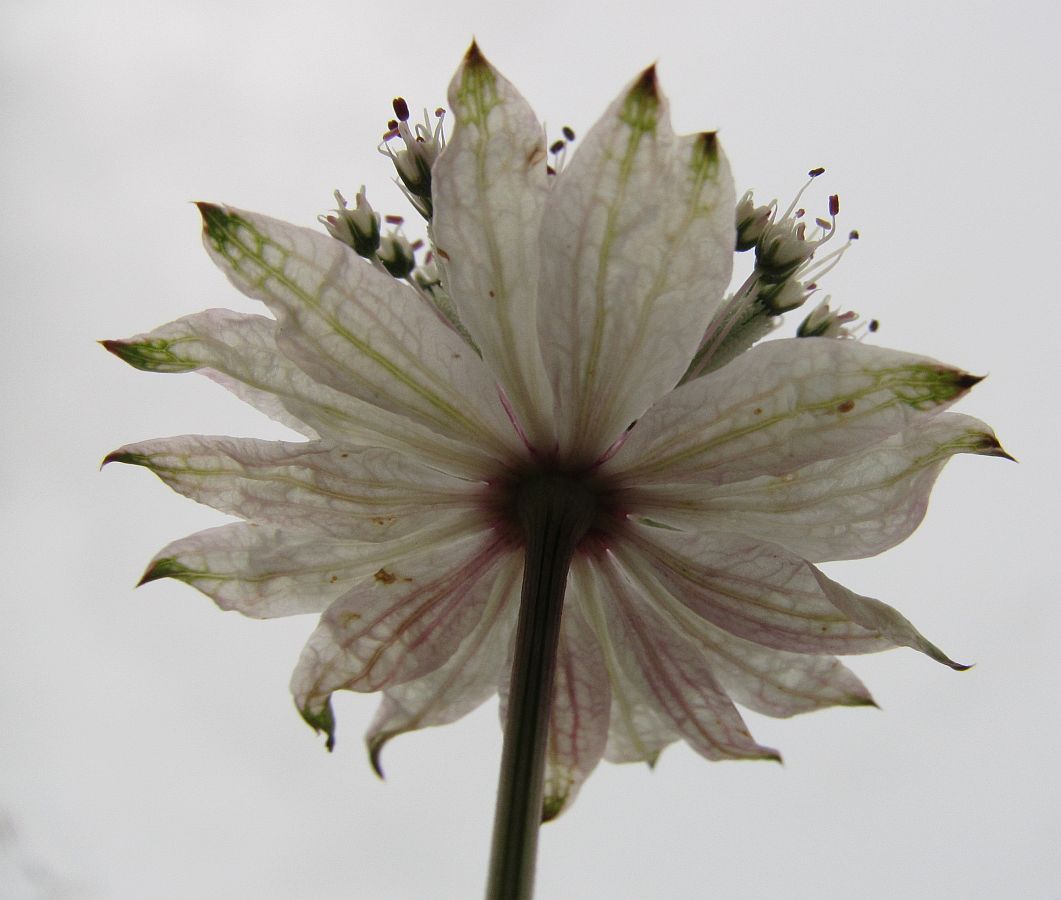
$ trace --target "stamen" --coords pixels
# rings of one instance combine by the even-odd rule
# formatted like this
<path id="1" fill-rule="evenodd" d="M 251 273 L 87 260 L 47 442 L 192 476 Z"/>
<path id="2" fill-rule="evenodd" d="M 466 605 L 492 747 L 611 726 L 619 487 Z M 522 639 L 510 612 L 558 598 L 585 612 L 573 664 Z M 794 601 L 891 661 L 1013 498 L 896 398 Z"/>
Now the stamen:
<path id="1" fill-rule="evenodd" d="M 815 282 L 834 268 L 845 253 L 851 248 L 853 240 L 857 240 L 857 232 L 852 232 L 847 242 L 810 266 L 802 273 L 803 277 L 808 278 Z M 835 232 L 835 224 L 828 236 L 820 242 L 819 246 L 823 245 Z"/>
<path id="2" fill-rule="evenodd" d="M 809 171 L 809 180 L 803 185 L 782 217 L 782 219 L 787 218 L 792 215 L 798 204 L 803 194 L 813 181 L 818 177 L 825 172 L 824 167 L 818 167 Z"/>

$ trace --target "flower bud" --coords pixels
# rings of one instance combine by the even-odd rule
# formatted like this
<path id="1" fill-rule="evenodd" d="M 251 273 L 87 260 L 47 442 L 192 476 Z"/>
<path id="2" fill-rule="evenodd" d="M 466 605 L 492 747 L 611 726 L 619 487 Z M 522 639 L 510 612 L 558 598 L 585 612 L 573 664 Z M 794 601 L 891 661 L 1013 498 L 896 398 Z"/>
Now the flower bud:
<path id="1" fill-rule="evenodd" d="M 738 203 L 736 210 L 736 225 L 737 229 L 736 250 L 742 252 L 752 249 L 758 242 L 773 216 L 775 205 L 754 206 L 752 191 L 748 190 Z"/>
<path id="2" fill-rule="evenodd" d="M 854 330 L 848 326 L 858 319 L 858 314 L 853 311 L 849 311 L 841 313 L 832 311 L 829 306 L 827 297 L 807 316 L 797 329 L 797 338 L 812 337 L 850 338 L 854 336 Z"/>
<path id="3" fill-rule="evenodd" d="M 391 232 L 382 237 L 378 253 L 378 257 L 388 272 L 396 278 L 407 279 L 415 268 L 415 254 L 413 246 L 406 237 L 398 232 Z"/>
<path id="4" fill-rule="evenodd" d="M 319 220 L 334 238 L 351 247 L 360 255 L 366 257 L 373 257 L 380 245 L 380 215 L 376 213 L 366 199 L 365 190 L 363 185 L 356 196 L 356 207 L 351 210 L 342 194 L 337 190 L 335 196 L 338 206 L 334 215 L 318 216 Z"/>
<path id="5" fill-rule="evenodd" d="M 417 124 L 413 130 L 408 124 L 408 107 L 403 98 L 397 98 L 394 102 L 394 109 L 398 119 L 392 121 L 379 150 L 391 158 L 408 198 L 425 218 L 430 219 L 432 214 L 431 195 L 431 168 L 445 144 L 443 125 L 444 110 L 440 109 L 434 111 L 437 121 L 433 129 L 425 110 L 424 124 Z M 387 142 L 399 137 L 404 143 L 404 149 L 393 151 Z"/>
<path id="6" fill-rule="evenodd" d="M 771 223 L 763 230 L 756 247 L 756 267 L 765 281 L 776 283 L 784 282 L 811 258 L 821 241 L 807 240 L 805 223 L 795 221 L 787 217 L 779 222 Z"/>
<path id="7" fill-rule="evenodd" d="M 767 282 L 761 283 L 758 287 L 755 298 L 767 312 L 768 315 L 779 315 L 802 306 L 812 292 L 807 287 L 794 278 L 784 282 L 775 284 Z"/>

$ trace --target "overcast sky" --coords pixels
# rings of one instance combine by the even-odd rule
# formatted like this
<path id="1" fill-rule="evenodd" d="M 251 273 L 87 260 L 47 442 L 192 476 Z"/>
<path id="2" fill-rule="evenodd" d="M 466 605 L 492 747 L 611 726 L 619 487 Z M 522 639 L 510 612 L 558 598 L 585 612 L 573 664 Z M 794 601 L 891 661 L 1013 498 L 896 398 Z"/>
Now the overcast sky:
<path id="1" fill-rule="evenodd" d="M 1020 463 L 961 457 L 943 472 L 924 526 L 905 544 L 879 558 L 825 567 L 856 590 L 895 604 L 950 654 L 978 665 L 960 675 L 904 649 L 852 661 L 883 709 L 837 709 L 783 721 L 747 716 L 757 739 L 784 752 L 786 765 L 705 762 L 682 744 L 666 751 L 657 767 L 601 765 L 570 812 L 542 832 L 538 895 L 544 898 L 1061 898 L 1057 656 L 1061 633 L 1058 593 L 1058 205 L 1057 4 L 1049 3 L 542 2 L 510 6 L 492 2 L 29 2 L 7 0 L 0 11 L 0 211 L 3 321 L 2 602 L 0 621 L 0 893 L 2 898 L 255 898 L 466 898 L 482 892 L 501 739 L 494 702 L 458 724 L 403 737 L 386 749 L 387 783 L 371 774 L 360 743 L 377 698 L 340 696 L 338 747 L 330 756 L 294 711 L 286 684 L 313 619 L 259 622 L 220 612 L 194 590 L 167 580 L 132 590 L 148 559 L 168 541 L 225 520 L 130 466 L 96 470 L 106 452 L 128 441 L 187 433 L 284 437 L 283 431 L 202 378 L 138 374 L 93 343 L 128 336 L 209 306 L 258 311 L 233 290 L 202 253 L 194 199 L 222 201 L 312 226 L 338 187 L 352 196 L 362 182 L 383 212 L 408 212 L 375 146 L 397 93 L 433 110 L 472 35 L 556 133 L 566 123 L 582 134 L 627 80 L 655 59 L 679 130 L 719 129 L 739 184 L 786 203 L 813 165 L 829 169 L 807 207 L 840 193 L 843 229 L 859 228 L 863 238 L 826 282 L 836 301 L 882 322 L 874 341 L 991 374 L 958 408 L 988 421 Z"/>

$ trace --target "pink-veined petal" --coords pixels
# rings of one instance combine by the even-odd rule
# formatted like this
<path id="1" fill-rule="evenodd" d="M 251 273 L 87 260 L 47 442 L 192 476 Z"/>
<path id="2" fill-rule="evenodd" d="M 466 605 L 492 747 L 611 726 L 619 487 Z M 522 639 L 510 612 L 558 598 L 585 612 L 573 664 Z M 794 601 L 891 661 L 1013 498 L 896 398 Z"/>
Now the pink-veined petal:
<path id="1" fill-rule="evenodd" d="M 758 712 L 776 717 L 783 717 L 835 705 L 858 706 L 873 705 L 872 697 L 859 679 L 834 657 L 794 653 L 767 647 L 735 636 L 698 615 L 674 596 L 659 580 L 653 570 L 635 555 L 619 553 L 628 562 L 626 573 L 634 582 L 639 593 L 658 616 L 699 651 L 719 686 L 734 701 Z"/>
<path id="2" fill-rule="evenodd" d="M 350 247 L 321 233 L 257 214 L 209 204 L 199 204 L 204 220 L 204 245 L 215 262 L 239 290 L 266 303 L 279 320 L 278 347 L 314 379 L 387 410 L 410 418 L 440 434 L 485 448 L 501 456 L 519 451 L 519 440 L 505 412 L 490 371 L 457 333 L 448 328 L 410 286 L 402 284 L 356 255 Z"/>
<path id="3" fill-rule="evenodd" d="M 432 523 L 442 511 L 465 509 L 471 517 L 485 486 L 440 473 L 390 449 L 345 447 L 322 441 L 292 443 L 228 437 L 184 436 L 130 444 L 110 454 L 104 462 L 120 462 L 147 467 L 176 491 L 219 510 L 254 522 L 276 524 L 332 537 L 372 541 L 399 538 Z"/>
<path id="4" fill-rule="evenodd" d="M 309 613 L 320 613 L 359 582 L 377 572 L 397 569 L 432 545 L 451 542 L 473 528 L 462 513 L 452 513 L 412 539 L 376 543 L 350 542 L 273 526 L 234 523 L 201 531 L 168 544 L 153 558 L 141 580 L 140 584 L 169 577 L 189 584 L 211 598 L 221 609 L 237 611 L 251 618 L 266 618 Z"/>
<path id="5" fill-rule="evenodd" d="M 291 412 L 286 405 L 268 365 L 255 365 L 247 356 L 251 345 L 279 355 L 275 345 L 275 320 L 259 316 L 248 316 L 224 309 L 209 309 L 174 321 L 147 333 L 143 333 L 124 340 L 107 340 L 100 342 L 107 350 L 141 371 L 168 373 L 200 371 L 247 403 L 280 423 L 311 438 L 319 437 L 318 432 Z M 228 339 L 232 331 L 251 336 L 251 344 L 234 348 Z M 225 370 L 232 366 L 238 368 L 244 377 L 236 377 Z M 262 372 L 264 379 L 254 378 L 254 368 Z"/>
<path id="6" fill-rule="evenodd" d="M 676 730 L 663 720 L 657 712 L 654 704 L 627 675 L 621 649 L 609 636 L 606 611 L 611 600 L 604 590 L 598 575 L 585 559 L 577 557 L 573 560 L 569 585 L 571 596 L 567 602 L 576 602 L 598 642 L 610 684 L 612 700 L 608 718 L 608 733 L 603 757 L 613 763 L 645 762 L 653 767 L 663 749 L 680 738 Z"/>
<path id="7" fill-rule="evenodd" d="M 974 418 L 954 413 L 945 413 L 848 456 L 813 463 L 780 476 L 769 476 L 721 485 L 652 485 L 628 490 L 626 500 L 637 515 L 687 530 L 731 533 L 736 532 L 781 545 L 809 561 L 848 559 L 876 555 L 906 539 L 920 523 L 927 509 L 930 491 L 942 467 L 957 453 L 1007 457 L 990 428 Z"/>
<path id="8" fill-rule="evenodd" d="M 371 692 L 427 675 L 447 662 L 480 619 L 499 571 L 512 551 L 511 539 L 485 529 L 447 545 L 431 547 L 398 567 L 378 571 L 371 581 L 354 587 L 327 610 L 305 647 L 292 678 L 292 689 L 298 708 L 308 723 L 328 733 L 331 744 L 334 725 L 329 696 L 338 689 Z"/>
<path id="9" fill-rule="evenodd" d="M 851 341 L 823 338 L 773 340 L 752 348 L 722 369 L 683 385 L 656 404 L 638 423 L 616 455 L 605 464 L 604 471 L 629 485 L 697 482 L 720 485 L 764 475 L 780 476 L 823 459 L 853 454 L 942 411 L 981 379 L 926 358 Z"/>
<path id="10" fill-rule="evenodd" d="M 656 578 L 670 594 L 708 622 L 739 637 L 772 648 L 816 655 L 869 653 L 894 648 L 892 640 L 851 620 L 826 597 L 807 563 L 781 547 L 739 535 L 689 533 L 631 524 L 626 540 L 617 543 L 614 551 L 626 568 L 638 572 L 641 578 Z"/>
<path id="11" fill-rule="evenodd" d="M 389 447 L 412 453 L 430 465 L 462 475 L 481 473 L 490 469 L 485 452 L 446 438 L 402 416 L 377 407 L 314 380 L 277 349 L 277 322 L 270 318 L 214 309 L 182 318 L 149 332 L 125 340 L 103 342 L 107 349 L 138 369 L 156 372 L 199 371 L 274 418 L 310 436 L 317 434 L 343 442 Z"/>
<path id="12" fill-rule="evenodd" d="M 381 775 L 380 755 L 385 744 L 394 737 L 410 731 L 453 722 L 470 712 L 496 693 L 508 655 L 517 611 L 521 561 L 518 554 L 512 554 L 502 565 L 495 578 L 480 620 L 449 659 L 440 667 L 426 676 L 386 688 L 378 711 L 365 737 L 373 768 Z"/>
<path id="13" fill-rule="evenodd" d="M 599 643 L 582 616 L 578 603 L 569 599 L 565 605 L 559 645 L 547 749 L 542 819 L 549 822 L 572 804 L 581 786 L 592 772 L 603 755 L 607 739 L 612 692 Z"/>
<path id="14" fill-rule="evenodd" d="M 630 570 L 649 573 L 686 606 L 712 624 L 739 637 L 771 648 L 815 655 L 868 653 L 900 646 L 910 646 L 951 667 L 964 668 L 944 655 L 895 610 L 877 600 L 860 597 L 831 581 L 814 566 L 777 545 L 764 543 L 741 535 L 697 534 L 632 524 L 625 540 L 614 551 Z"/>
<path id="15" fill-rule="evenodd" d="M 868 629 L 874 630 L 885 636 L 896 645 L 910 647 L 951 668 L 960 671 L 970 668 L 951 659 L 937 647 L 926 639 L 910 622 L 895 609 L 879 600 L 859 595 L 830 579 L 814 566 L 809 567 L 827 599 L 846 616 Z"/>
<path id="16" fill-rule="evenodd" d="M 546 152 L 544 130 L 522 95 L 482 56 L 474 42 L 449 86 L 450 106 L 456 117 L 456 126 L 432 172 L 433 204 L 432 236 L 449 293 L 465 326 L 498 379 L 531 443 L 548 451 L 553 447 L 552 395 L 537 341 L 538 235 L 546 189 Z"/>
<path id="17" fill-rule="evenodd" d="M 645 586 L 632 578 L 609 552 L 603 552 L 589 560 L 607 594 L 607 602 L 599 605 L 597 615 L 604 623 L 627 679 L 653 707 L 657 715 L 699 753 L 709 759 L 780 759 L 777 751 L 760 745 L 752 738 L 740 714 L 717 680 L 703 651 L 678 628 L 661 616 L 645 593 Z"/>
<path id="18" fill-rule="evenodd" d="M 712 132 L 680 137 L 672 132 L 666 102 L 658 90 L 654 68 L 650 68 L 626 89 L 579 144 L 576 153 L 558 175 L 547 199 L 542 223 L 538 323 L 543 356 L 556 398 L 561 451 L 572 460 L 591 463 L 638 417 L 681 378 L 730 279 L 735 238 L 733 185 L 728 166 Z"/>

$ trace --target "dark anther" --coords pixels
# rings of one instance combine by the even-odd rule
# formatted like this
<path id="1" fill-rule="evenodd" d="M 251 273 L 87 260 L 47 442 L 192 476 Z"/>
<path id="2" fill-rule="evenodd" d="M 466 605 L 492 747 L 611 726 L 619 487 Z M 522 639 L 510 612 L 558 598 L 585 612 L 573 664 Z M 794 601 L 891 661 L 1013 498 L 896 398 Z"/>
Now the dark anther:
<path id="1" fill-rule="evenodd" d="M 814 178 L 818 177 L 825 172 L 825 167 L 816 167 L 808 172 L 809 177 Z"/>
<path id="2" fill-rule="evenodd" d="M 557 140 L 551 144 L 549 148 L 549 152 L 553 154 L 557 154 L 564 148 L 565 144 L 564 140 Z"/>
<path id="3" fill-rule="evenodd" d="M 393 105 L 394 112 L 399 121 L 403 122 L 408 121 L 410 115 L 408 105 L 403 97 L 394 98 Z"/>
<path id="4" fill-rule="evenodd" d="M 575 133 L 571 127 L 567 126 L 562 126 L 562 133 L 564 137 L 568 141 L 573 141 L 575 138 Z"/>
<path id="5" fill-rule="evenodd" d="M 829 197 L 829 212 L 831 216 L 836 216 L 839 212 L 839 196 L 834 194 Z"/>

